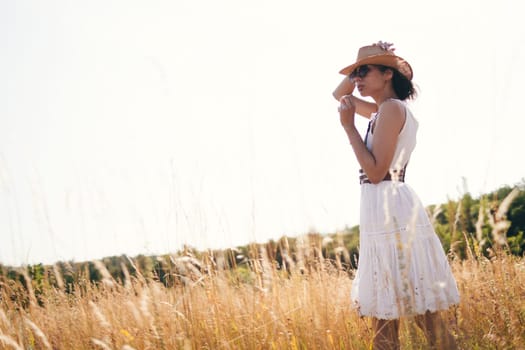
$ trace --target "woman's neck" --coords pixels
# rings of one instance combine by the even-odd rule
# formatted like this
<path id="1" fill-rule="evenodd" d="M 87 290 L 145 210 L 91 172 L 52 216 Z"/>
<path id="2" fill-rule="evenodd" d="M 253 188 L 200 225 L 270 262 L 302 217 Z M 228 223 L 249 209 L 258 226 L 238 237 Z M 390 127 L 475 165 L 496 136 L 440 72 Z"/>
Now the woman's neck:
<path id="1" fill-rule="evenodd" d="M 387 89 L 382 91 L 377 95 L 372 97 L 376 103 L 378 107 L 384 102 L 387 100 L 392 99 L 396 99 L 398 98 L 393 89 Z"/>

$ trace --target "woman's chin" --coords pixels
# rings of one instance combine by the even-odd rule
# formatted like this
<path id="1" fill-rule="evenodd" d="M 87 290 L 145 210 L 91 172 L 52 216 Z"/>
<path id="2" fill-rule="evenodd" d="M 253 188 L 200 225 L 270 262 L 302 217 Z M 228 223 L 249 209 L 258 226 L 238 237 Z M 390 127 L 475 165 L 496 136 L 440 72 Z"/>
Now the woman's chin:
<path id="1" fill-rule="evenodd" d="M 360 87 L 359 89 L 358 87 L 358 91 L 360 95 L 364 97 L 368 96 L 368 95 L 365 88 L 364 87 Z"/>

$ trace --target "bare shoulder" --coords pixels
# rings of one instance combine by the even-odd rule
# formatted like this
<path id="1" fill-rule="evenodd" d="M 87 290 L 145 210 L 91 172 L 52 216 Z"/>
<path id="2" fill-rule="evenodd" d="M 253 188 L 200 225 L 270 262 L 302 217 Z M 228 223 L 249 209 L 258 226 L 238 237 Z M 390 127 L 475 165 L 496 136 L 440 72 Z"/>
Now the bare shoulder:
<path id="1" fill-rule="evenodd" d="M 381 118 L 390 119 L 399 119 L 404 121 L 405 111 L 405 107 L 402 102 L 398 100 L 391 99 L 382 103 L 380 107 L 379 111 Z"/>
<path id="2" fill-rule="evenodd" d="M 403 103 L 397 100 L 387 100 L 381 104 L 379 111 L 378 126 L 381 125 L 387 129 L 396 130 L 401 130 L 401 129 L 405 122 L 405 107 Z"/>

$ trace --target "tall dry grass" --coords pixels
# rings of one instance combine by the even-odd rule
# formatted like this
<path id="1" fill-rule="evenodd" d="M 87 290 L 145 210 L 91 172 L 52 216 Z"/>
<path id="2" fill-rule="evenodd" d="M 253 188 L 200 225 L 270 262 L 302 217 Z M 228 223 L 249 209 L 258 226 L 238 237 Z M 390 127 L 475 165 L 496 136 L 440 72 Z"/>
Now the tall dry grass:
<path id="1" fill-rule="evenodd" d="M 373 337 L 369 320 L 361 318 L 350 307 L 349 296 L 352 280 L 348 272 L 337 268 L 338 264 L 323 258 L 317 245 L 302 246 L 301 263 L 290 266 L 289 272 L 278 269 L 275 263 L 268 259 L 264 249 L 254 249 L 249 270 L 228 270 L 219 268 L 202 270 L 168 288 L 153 278 L 145 278 L 139 273 L 134 278 L 126 271 L 126 281 L 114 281 L 102 264 L 97 264 L 104 281 L 96 285 L 81 279 L 74 284 L 74 292 L 65 292 L 63 282 L 52 287 L 50 283 L 39 296 L 35 296 L 33 289 L 23 287 L 21 283 L 5 280 L 0 283 L 0 349 L 286 349 L 369 349 Z M 461 349 L 525 349 L 525 260 L 504 254 L 499 254 L 492 259 L 477 256 L 451 262 L 462 296 L 461 305 L 444 313 Z M 402 320 L 401 341 L 403 349 L 426 349 L 425 338 L 410 319 Z M 58 269 L 50 269 L 51 274 L 58 274 Z M 61 276 L 51 276 L 56 280 L 62 281 Z"/>

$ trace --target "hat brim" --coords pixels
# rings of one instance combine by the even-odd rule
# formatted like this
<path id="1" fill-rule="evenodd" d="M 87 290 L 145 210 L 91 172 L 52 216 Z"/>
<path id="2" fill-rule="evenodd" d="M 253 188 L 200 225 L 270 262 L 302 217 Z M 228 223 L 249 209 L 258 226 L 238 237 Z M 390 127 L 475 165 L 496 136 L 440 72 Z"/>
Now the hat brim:
<path id="1" fill-rule="evenodd" d="M 357 61 L 351 65 L 346 67 L 342 69 L 339 73 L 345 75 L 350 75 L 357 67 L 368 64 L 382 65 L 393 68 L 397 70 L 407 78 L 412 81 L 413 74 L 411 66 L 402 58 L 398 56 L 392 55 L 379 55 L 369 56 Z"/>

